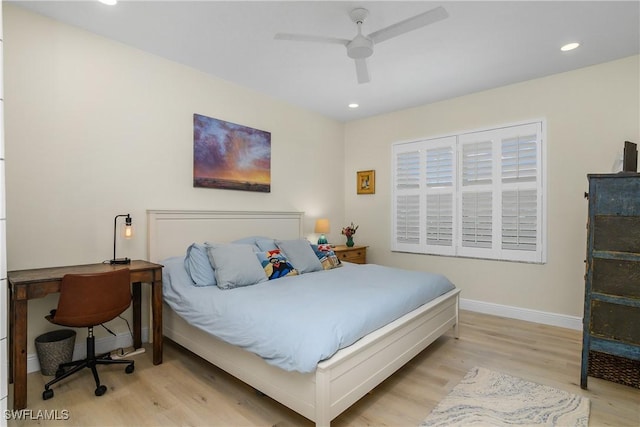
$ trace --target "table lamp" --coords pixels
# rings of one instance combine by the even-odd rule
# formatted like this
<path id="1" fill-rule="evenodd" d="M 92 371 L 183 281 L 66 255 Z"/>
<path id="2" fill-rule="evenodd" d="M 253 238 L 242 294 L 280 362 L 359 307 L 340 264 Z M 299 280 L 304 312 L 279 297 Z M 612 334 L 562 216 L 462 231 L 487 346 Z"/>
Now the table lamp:
<path id="1" fill-rule="evenodd" d="M 321 219 L 316 220 L 314 232 L 316 233 L 320 233 L 320 236 L 317 242 L 319 244 L 327 244 L 328 242 L 325 235 L 327 233 L 330 231 L 330 226 L 329 221 L 326 217 Z"/>
<path id="2" fill-rule="evenodd" d="M 129 214 L 124 214 L 122 215 L 116 215 L 114 219 L 114 234 L 113 255 L 113 259 L 110 260 L 110 264 L 130 264 L 131 260 L 128 258 L 116 258 L 116 248 L 117 226 L 117 219 L 120 217 L 125 217 L 125 224 L 123 232 L 123 236 L 125 239 L 129 239 L 133 237 L 132 220 Z"/>

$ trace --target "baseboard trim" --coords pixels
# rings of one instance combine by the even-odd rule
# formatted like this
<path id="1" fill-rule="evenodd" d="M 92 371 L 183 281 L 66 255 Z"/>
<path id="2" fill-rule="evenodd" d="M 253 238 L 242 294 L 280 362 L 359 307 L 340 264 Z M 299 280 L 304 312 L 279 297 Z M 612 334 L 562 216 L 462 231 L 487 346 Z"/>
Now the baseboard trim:
<path id="1" fill-rule="evenodd" d="M 133 343 L 132 335 L 127 332 L 117 334 L 116 336 L 109 336 L 101 338 L 96 338 L 95 344 L 96 346 L 96 354 L 105 353 L 120 348 L 132 347 Z M 86 342 L 84 338 L 80 339 L 77 339 L 74 347 L 73 360 L 83 359 L 86 355 Z M 30 373 L 40 371 L 40 364 L 36 353 L 28 353 L 27 358 L 27 372 Z M 148 328 L 141 328 L 141 336 L 142 342 L 148 342 Z"/>
<path id="2" fill-rule="evenodd" d="M 582 317 L 572 316 L 535 310 L 486 302 L 460 298 L 460 308 L 466 310 L 503 317 L 527 321 L 554 326 L 577 330 L 582 330 Z"/>

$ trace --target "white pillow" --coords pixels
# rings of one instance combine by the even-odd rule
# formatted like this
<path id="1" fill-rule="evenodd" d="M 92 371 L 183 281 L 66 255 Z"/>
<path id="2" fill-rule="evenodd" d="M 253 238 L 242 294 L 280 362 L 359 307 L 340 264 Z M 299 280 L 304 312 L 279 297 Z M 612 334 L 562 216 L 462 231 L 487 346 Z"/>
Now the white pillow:
<path id="1" fill-rule="evenodd" d="M 284 252 L 286 257 L 296 270 L 301 274 L 323 270 L 322 265 L 312 248 L 310 242 L 305 239 L 297 239 L 295 240 L 276 240 L 275 242 L 279 249 Z"/>
<path id="2" fill-rule="evenodd" d="M 254 285 L 268 280 L 268 279 L 259 261 L 255 254 L 253 245 L 243 244 L 219 244 L 208 247 L 208 255 L 215 272 L 217 286 L 222 289 L 230 289 L 238 287 Z"/>

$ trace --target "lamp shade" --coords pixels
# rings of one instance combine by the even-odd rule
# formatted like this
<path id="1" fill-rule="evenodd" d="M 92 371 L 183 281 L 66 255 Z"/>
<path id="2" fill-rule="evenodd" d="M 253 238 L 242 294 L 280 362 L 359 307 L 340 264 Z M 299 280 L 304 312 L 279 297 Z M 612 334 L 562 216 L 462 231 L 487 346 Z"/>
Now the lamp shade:
<path id="1" fill-rule="evenodd" d="M 323 219 L 318 219 L 316 220 L 314 232 L 316 233 L 320 233 L 320 236 L 317 243 L 320 244 L 327 244 L 328 242 L 326 238 L 325 233 L 328 233 L 330 230 L 329 220 L 325 218 L 321 218 Z"/>
<path id="2" fill-rule="evenodd" d="M 321 234 L 328 233 L 330 230 L 330 226 L 329 221 L 326 217 L 321 219 L 317 219 L 315 224 L 315 228 L 314 232 L 317 233 L 323 233 Z"/>
<path id="3" fill-rule="evenodd" d="M 123 230 L 123 235 L 125 239 L 131 239 L 133 236 L 133 231 L 132 220 L 129 214 L 125 219 L 125 224 Z"/>

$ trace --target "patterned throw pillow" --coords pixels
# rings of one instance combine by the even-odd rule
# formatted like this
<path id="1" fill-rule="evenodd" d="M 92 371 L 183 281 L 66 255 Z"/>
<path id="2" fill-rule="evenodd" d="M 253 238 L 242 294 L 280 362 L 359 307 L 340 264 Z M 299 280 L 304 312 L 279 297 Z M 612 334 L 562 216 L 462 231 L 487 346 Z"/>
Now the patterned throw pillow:
<path id="1" fill-rule="evenodd" d="M 288 262 L 287 258 L 283 255 L 279 249 L 269 251 L 256 253 L 257 256 L 269 280 L 277 279 L 282 277 L 289 276 L 298 275 L 298 271 Z"/>
<path id="2" fill-rule="evenodd" d="M 342 266 L 341 262 L 329 244 L 325 244 L 315 245 L 311 244 L 312 248 L 316 254 L 322 265 L 324 270 L 328 270 Z"/>

